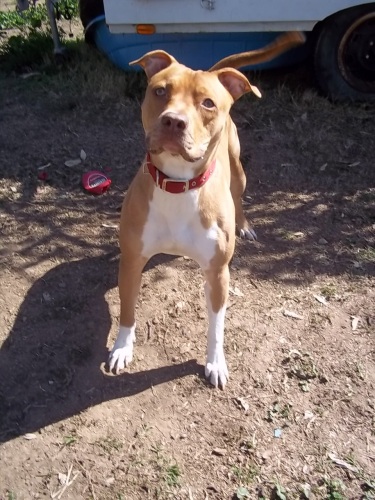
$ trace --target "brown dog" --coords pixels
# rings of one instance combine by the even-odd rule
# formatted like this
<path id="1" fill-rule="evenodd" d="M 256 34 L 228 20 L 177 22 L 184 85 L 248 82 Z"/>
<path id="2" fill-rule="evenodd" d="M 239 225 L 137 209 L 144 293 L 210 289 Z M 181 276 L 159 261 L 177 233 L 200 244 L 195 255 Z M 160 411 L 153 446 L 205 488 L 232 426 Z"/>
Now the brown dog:
<path id="1" fill-rule="evenodd" d="M 135 307 L 140 286 L 142 270 L 149 259 L 158 253 L 188 256 L 199 264 L 206 278 L 205 291 L 209 318 L 206 375 L 214 386 L 225 386 L 229 376 L 224 354 L 224 323 L 229 283 L 229 263 L 234 251 L 236 225 L 241 237 L 255 239 L 255 234 L 243 215 L 241 197 L 245 188 L 245 175 L 239 158 L 240 148 L 236 128 L 229 115 L 233 102 L 247 92 L 252 91 L 260 97 L 259 89 L 251 85 L 245 76 L 234 68 L 270 60 L 286 50 L 302 43 L 305 38 L 299 33 L 288 33 L 263 49 L 229 57 L 218 63 L 209 71 L 194 71 L 180 64 L 170 55 L 163 51 L 150 52 L 134 63 L 142 66 L 148 78 L 148 86 L 142 108 L 142 119 L 146 137 L 147 156 L 131 185 L 124 200 L 120 225 L 120 237 L 121 257 L 119 273 L 119 287 L 121 306 L 119 333 L 109 359 L 110 370 L 115 369 L 117 373 L 131 362 L 135 337 Z"/>

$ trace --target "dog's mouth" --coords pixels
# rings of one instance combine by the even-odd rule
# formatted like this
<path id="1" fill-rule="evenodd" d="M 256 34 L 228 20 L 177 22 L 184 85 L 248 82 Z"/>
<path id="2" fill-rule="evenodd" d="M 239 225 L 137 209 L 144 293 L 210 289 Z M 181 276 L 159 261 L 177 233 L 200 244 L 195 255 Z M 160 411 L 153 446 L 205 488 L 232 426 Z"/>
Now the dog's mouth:
<path id="1" fill-rule="evenodd" d="M 164 152 L 170 153 L 173 156 L 181 156 L 185 161 L 193 163 L 203 158 L 207 150 L 208 143 L 195 144 L 192 140 L 190 140 L 185 137 L 175 138 L 157 136 L 149 135 L 146 138 L 146 143 L 147 149 L 150 153 L 158 155 Z"/>

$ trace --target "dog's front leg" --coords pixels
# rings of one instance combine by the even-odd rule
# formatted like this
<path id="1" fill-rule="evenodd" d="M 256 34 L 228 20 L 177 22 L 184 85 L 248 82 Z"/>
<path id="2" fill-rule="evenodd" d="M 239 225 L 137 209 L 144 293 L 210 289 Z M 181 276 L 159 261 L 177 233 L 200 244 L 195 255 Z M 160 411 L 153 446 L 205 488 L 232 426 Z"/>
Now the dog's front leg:
<path id="1" fill-rule="evenodd" d="M 115 368 L 116 374 L 129 365 L 132 360 L 133 354 L 133 344 L 135 340 L 135 308 L 141 282 L 142 271 L 148 259 L 141 257 L 131 258 L 123 254 L 120 259 L 119 272 L 119 290 L 121 306 L 120 317 L 120 324 L 117 338 L 109 357 L 109 368 L 111 371 Z"/>
<path id="2" fill-rule="evenodd" d="M 229 271 L 228 264 L 219 269 L 211 269 L 205 272 L 206 279 L 205 290 L 209 321 L 207 351 L 207 360 L 205 370 L 205 375 L 216 388 L 220 384 L 224 390 L 229 377 L 229 375 L 225 359 L 224 350 L 224 325 L 229 285 Z"/>

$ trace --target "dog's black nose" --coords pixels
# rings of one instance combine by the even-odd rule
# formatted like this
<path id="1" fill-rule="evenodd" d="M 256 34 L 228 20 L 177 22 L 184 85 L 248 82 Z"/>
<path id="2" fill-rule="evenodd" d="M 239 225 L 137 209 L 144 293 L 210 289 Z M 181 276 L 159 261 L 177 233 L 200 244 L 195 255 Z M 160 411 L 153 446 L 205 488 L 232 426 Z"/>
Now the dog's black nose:
<path id="1" fill-rule="evenodd" d="M 163 115 L 161 121 L 162 126 L 172 131 L 182 131 L 186 129 L 188 125 L 188 120 L 186 116 L 184 115 L 172 112 L 168 112 Z"/>

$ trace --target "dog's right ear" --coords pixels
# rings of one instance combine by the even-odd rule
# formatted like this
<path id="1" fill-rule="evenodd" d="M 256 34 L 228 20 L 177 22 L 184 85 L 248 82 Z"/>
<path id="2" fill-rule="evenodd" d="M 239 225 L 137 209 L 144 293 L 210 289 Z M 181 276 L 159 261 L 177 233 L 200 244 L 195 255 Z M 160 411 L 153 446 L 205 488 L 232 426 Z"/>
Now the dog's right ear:
<path id="1" fill-rule="evenodd" d="M 129 65 L 140 65 L 144 70 L 147 76 L 148 80 L 153 76 L 162 70 L 170 66 L 172 63 L 177 62 L 175 58 L 166 52 L 161 50 L 157 50 L 148 53 L 136 60 L 129 63 Z"/>

